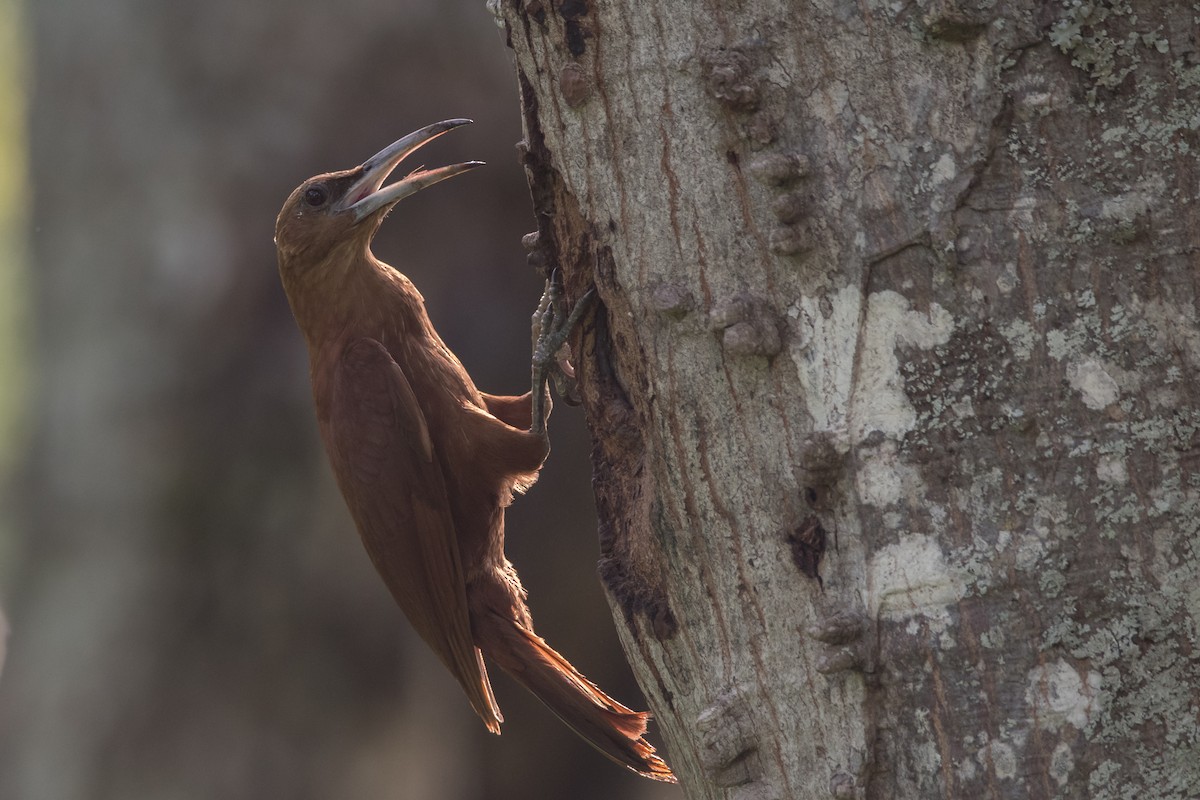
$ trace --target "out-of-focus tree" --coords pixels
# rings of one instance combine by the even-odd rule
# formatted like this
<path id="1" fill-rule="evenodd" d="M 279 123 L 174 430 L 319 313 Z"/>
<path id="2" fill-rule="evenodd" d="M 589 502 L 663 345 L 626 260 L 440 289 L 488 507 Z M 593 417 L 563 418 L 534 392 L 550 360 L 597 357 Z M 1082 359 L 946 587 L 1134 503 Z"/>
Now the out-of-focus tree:
<path id="1" fill-rule="evenodd" d="M 478 124 L 422 154 L 430 159 L 490 161 L 489 169 L 405 203 L 376 242 L 380 256 L 405 268 L 425 293 L 438 326 L 484 387 L 519 392 L 528 377 L 528 317 L 541 289 L 518 242 L 533 223 L 513 145 L 520 136 L 514 74 L 492 21 L 477 2 L 302 2 L 167 4 L 65 1 L 29 3 L 25 40 L 32 78 L 28 121 L 32 199 L 27 347 L 34 369 L 29 440 L 6 494 L 4 597 L 12 630 L 0 702 L 0 796 L 28 798 L 506 798 L 540 794 L 586 798 L 642 790 L 637 781 L 592 753 L 510 684 L 498 686 L 508 721 L 502 739 L 486 736 L 456 686 L 409 630 L 362 553 L 318 448 L 301 342 L 279 287 L 271 238 L 276 211 L 292 187 L 315 172 L 353 165 L 403 133 L 437 119 L 471 115 Z M 541 485 L 511 511 L 511 553 L 530 585 L 539 626 L 590 674 L 634 702 L 594 572 L 595 548 L 580 420 L 567 410 L 551 423 L 557 446 Z"/>

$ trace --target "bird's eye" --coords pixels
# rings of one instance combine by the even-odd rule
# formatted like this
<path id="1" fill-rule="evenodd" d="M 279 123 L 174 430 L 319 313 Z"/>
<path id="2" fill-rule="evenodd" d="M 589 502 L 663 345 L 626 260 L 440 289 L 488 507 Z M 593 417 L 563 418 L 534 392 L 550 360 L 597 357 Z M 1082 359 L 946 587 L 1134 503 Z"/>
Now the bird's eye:
<path id="1" fill-rule="evenodd" d="M 324 204 L 328 198 L 328 192 L 326 188 L 322 186 L 315 186 L 306 190 L 304 194 L 304 200 L 307 205 L 314 207 L 318 207 Z"/>

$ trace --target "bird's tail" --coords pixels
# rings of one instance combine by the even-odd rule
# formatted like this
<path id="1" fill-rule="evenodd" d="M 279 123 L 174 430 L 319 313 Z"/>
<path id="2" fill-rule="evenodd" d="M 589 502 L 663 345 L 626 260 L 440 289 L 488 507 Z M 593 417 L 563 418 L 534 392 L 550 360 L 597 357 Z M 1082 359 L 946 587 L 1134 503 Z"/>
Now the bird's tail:
<path id="1" fill-rule="evenodd" d="M 669 782 L 677 781 L 670 769 L 643 737 L 650 716 L 648 712 L 635 712 L 606 695 L 533 632 L 519 623 L 488 611 L 483 625 L 476 624 L 476 640 L 484 654 L 547 705 L 555 714 L 578 734 L 614 761 L 647 778 Z"/>

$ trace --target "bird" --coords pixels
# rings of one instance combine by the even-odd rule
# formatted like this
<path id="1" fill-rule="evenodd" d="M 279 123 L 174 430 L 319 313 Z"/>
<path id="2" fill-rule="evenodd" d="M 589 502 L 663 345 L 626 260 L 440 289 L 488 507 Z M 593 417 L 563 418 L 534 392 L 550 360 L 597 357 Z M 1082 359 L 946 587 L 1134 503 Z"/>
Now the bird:
<path id="1" fill-rule="evenodd" d="M 319 431 L 338 485 L 372 563 L 414 629 L 456 679 L 489 732 L 499 734 L 503 719 L 488 677 L 487 663 L 498 666 L 546 704 L 561 720 L 610 759 L 647 778 L 675 783 L 673 773 L 645 737 L 650 712 L 635 712 L 605 694 L 535 633 L 525 590 L 504 551 L 505 507 L 535 482 L 550 449 L 546 425 L 551 406 L 546 380 L 559 362 L 559 352 L 586 307 L 586 295 L 566 314 L 560 282 L 551 280 L 534 316 L 535 338 L 531 392 L 518 396 L 484 394 L 435 330 L 419 292 L 407 276 L 374 256 L 370 247 L 381 222 L 399 201 L 436 183 L 481 166 L 478 160 L 414 172 L 385 186 L 388 177 L 407 156 L 444 133 L 472 121 L 451 119 L 426 126 L 396 141 L 355 168 L 321 174 L 303 182 L 289 195 L 276 221 L 275 238 L 281 282 L 308 351 L 311 383 Z"/>

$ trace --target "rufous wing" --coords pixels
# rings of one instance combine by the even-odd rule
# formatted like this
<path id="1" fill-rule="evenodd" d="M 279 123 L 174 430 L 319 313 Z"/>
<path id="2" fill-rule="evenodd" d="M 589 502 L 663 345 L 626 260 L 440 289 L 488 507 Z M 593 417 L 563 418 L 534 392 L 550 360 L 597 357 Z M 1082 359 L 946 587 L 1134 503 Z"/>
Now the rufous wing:
<path id="1" fill-rule="evenodd" d="M 443 473 L 424 415 L 403 371 L 380 342 L 362 337 L 344 347 L 335 369 L 327 436 L 328 449 L 340 485 L 369 556 L 411 624 L 461 683 L 477 713 L 492 732 L 499 733 L 500 715 L 480 653 L 472 641 L 463 571 Z"/>

